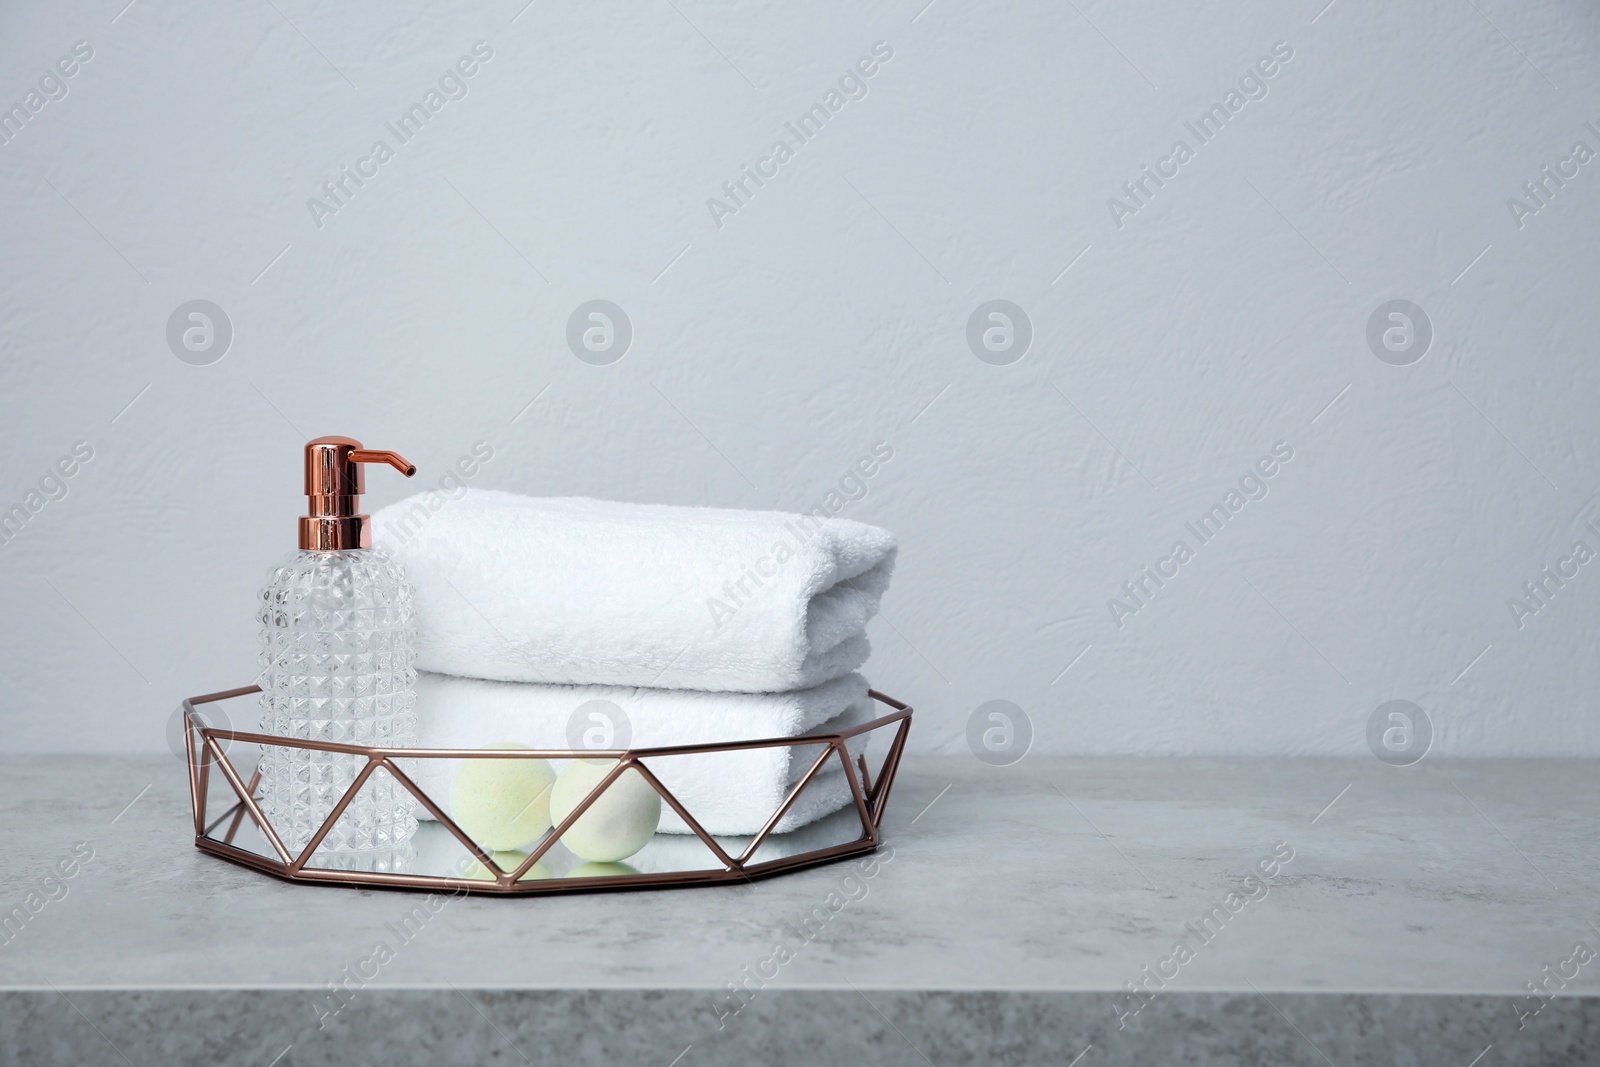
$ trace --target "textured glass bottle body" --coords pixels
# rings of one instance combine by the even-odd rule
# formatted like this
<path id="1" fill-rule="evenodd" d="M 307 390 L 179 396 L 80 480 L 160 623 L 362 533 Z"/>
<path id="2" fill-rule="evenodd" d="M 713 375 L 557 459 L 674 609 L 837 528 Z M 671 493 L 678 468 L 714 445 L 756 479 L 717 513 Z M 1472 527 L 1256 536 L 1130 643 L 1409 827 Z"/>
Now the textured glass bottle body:
<path id="1" fill-rule="evenodd" d="M 416 742 L 414 646 L 415 631 L 411 591 L 400 565 L 380 549 L 296 552 L 277 567 L 260 594 L 261 732 L 295 739 L 388 747 L 413 747 Z M 266 748 L 261 763 L 263 811 L 292 854 L 302 850 L 366 763 L 364 757 L 302 749 Z M 408 841 L 417 828 L 412 795 L 382 769 L 375 771 L 318 848 L 339 851 L 394 848 Z"/>

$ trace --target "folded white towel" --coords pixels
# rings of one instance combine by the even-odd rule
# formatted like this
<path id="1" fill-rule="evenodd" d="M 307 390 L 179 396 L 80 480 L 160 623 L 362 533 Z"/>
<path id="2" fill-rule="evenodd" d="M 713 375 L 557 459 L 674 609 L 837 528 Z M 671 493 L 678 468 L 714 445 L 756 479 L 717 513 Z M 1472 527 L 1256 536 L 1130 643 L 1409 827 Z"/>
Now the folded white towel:
<path id="1" fill-rule="evenodd" d="M 475 748 L 509 740 L 544 749 L 650 747 L 791 736 L 842 729 L 876 717 L 865 679 L 854 673 L 811 689 L 777 694 L 712 693 L 603 686 L 553 686 L 480 680 L 419 672 L 416 686 L 419 748 Z M 796 782 L 825 749 L 820 744 L 647 758 L 643 761 L 709 833 L 735 835 L 757 833 Z M 851 802 L 850 785 L 833 756 L 777 826 L 781 833 L 830 813 Z M 416 782 L 449 813 L 450 784 L 461 760 L 424 759 L 416 761 Z M 663 804 L 660 830 L 670 833 L 692 832 L 670 806 Z M 614 711 L 592 701 L 606 701 L 622 710 L 626 727 L 590 717 L 616 718 Z M 848 744 L 853 756 L 865 750 L 867 737 L 859 735 Z M 598 731 L 590 744 L 581 739 L 590 730 Z"/>
<path id="2" fill-rule="evenodd" d="M 417 668 L 470 677 L 553 684 L 601 684 L 709 691 L 774 692 L 813 687 L 857 669 L 870 653 L 865 628 L 889 583 L 897 546 L 889 531 L 849 520 L 767 512 L 620 503 L 577 498 L 534 498 L 493 490 L 475 490 L 434 510 L 426 493 L 390 506 L 374 517 L 378 540 L 402 561 L 414 590 L 418 623 Z"/>

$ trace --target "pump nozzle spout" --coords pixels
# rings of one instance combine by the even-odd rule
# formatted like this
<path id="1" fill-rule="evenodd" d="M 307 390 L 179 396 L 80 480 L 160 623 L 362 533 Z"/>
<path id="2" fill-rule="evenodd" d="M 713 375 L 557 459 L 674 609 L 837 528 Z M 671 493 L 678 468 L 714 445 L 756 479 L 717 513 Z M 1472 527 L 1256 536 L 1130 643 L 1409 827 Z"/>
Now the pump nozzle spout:
<path id="1" fill-rule="evenodd" d="M 394 451 L 384 450 L 354 449 L 349 454 L 349 459 L 356 463 L 385 463 L 393 467 L 407 477 L 412 477 L 416 471 L 415 465 L 406 460 Z"/>

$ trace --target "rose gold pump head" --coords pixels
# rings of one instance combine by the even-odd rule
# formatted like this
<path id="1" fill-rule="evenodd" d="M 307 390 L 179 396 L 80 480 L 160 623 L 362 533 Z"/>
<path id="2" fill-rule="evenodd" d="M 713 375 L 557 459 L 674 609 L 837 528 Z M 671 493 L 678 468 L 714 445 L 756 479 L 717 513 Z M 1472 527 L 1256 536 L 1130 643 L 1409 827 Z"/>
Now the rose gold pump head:
<path id="1" fill-rule="evenodd" d="M 410 478 L 417 468 L 395 452 L 364 449 L 359 441 L 340 436 L 324 436 L 305 444 L 305 492 L 309 499 L 309 514 L 299 519 L 299 547 L 303 550 L 327 551 L 371 548 L 371 516 L 358 513 L 361 495 L 364 491 L 364 474 L 361 463 L 387 463 Z"/>

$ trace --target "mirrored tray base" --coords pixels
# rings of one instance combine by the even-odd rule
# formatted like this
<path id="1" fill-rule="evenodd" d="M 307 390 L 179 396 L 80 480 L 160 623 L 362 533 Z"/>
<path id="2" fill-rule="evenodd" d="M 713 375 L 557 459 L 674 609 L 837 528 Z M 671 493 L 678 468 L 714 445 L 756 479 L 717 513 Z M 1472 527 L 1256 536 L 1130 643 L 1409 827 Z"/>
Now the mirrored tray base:
<path id="1" fill-rule="evenodd" d="M 913 708 L 874 690 L 870 696 L 889 713 L 839 732 L 689 745 L 611 750 L 517 749 L 391 749 L 298 740 L 219 727 L 221 703 L 260 692 L 255 685 L 186 699 L 183 703 L 196 847 L 212 855 L 292 882 L 502 895 L 609 891 L 744 882 L 874 851 L 880 843 L 881 822 L 912 719 Z M 567 818 L 522 850 L 496 852 L 476 844 L 413 779 L 419 761 L 469 759 L 615 760 L 609 772 Z M 792 767 L 802 768 L 779 805 L 754 834 L 712 834 L 663 780 L 682 780 L 680 761 L 697 760 L 697 779 L 718 781 L 714 763 L 724 763 L 732 781 L 735 760 L 748 760 L 756 749 L 788 748 Z M 267 748 L 311 750 L 355 756 L 361 768 L 305 847 L 292 850 L 263 813 L 259 764 Z M 559 839 L 613 781 L 636 768 L 688 832 L 657 832 L 636 854 L 616 863 L 587 863 L 567 850 Z M 364 787 L 371 788 L 386 774 L 416 798 L 420 820 L 416 835 L 397 849 L 338 851 L 320 847 Z M 830 812 L 780 834 L 786 816 L 806 810 Z"/>

